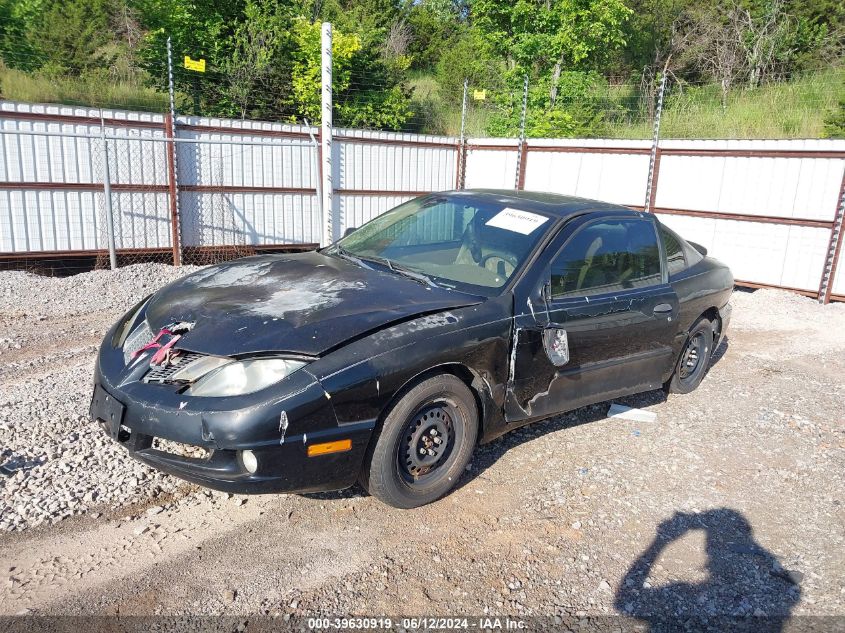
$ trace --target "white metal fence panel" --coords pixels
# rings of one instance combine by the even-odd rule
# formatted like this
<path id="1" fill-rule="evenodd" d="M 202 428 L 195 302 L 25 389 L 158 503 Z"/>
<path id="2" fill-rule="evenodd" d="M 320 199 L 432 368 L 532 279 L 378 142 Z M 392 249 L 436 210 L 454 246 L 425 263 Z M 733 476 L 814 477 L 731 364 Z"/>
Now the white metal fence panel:
<path id="1" fill-rule="evenodd" d="M 283 188 L 314 189 L 319 177 L 315 158 L 316 148 L 303 136 L 282 136 L 282 134 L 307 135 L 307 127 L 276 124 L 261 125 L 253 122 L 179 117 L 177 121 L 177 138 L 187 141 L 193 140 L 198 142 L 179 142 L 177 149 L 178 168 L 180 184 L 184 186 L 207 185 L 264 188 Z"/>
<path id="2" fill-rule="evenodd" d="M 177 119 L 177 158 L 182 244 L 197 247 L 239 245 L 251 246 L 318 242 L 320 237 L 320 215 L 315 190 L 318 180 L 317 149 L 308 136 L 309 128 L 304 126 L 258 122 L 186 117 Z M 310 128 L 311 134 L 317 134 L 316 128 Z"/>
<path id="3" fill-rule="evenodd" d="M 659 178 L 655 207 L 790 218 L 801 218 L 831 221 L 835 211 L 845 160 L 811 157 L 810 151 L 845 151 L 845 142 L 831 141 L 662 141 L 660 150 L 689 151 L 711 150 L 765 152 L 762 156 L 684 155 L 664 154 L 661 159 Z M 808 152 L 789 158 L 789 152 Z"/>
<path id="4" fill-rule="evenodd" d="M 484 188 L 515 189 L 515 177 L 518 159 L 517 141 L 513 139 L 473 139 L 468 148 L 465 172 L 465 188 Z"/>
<path id="5" fill-rule="evenodd" d="M 681 235 L 706 247 L 709 254 L 729 265 L 736 279 L 756 283 L 813 291 L 818 289 L 822 267 L 830 234 L 829 230 L 822 228 L 782 225 L 776 224 L 674 215 L 657 214 L 660 220 Z"/>
<path id="6" fill-rule="evenodd" d="M 458 145 L 455 138 L 344 129 L 335 130 L 333 170 L 333 182 L 335 190 L 332 228 L 336 239 L 348 228 L 356 227 L 397 205 L 424 192 L 455 189 L 457 185 Z"/>
<path id="7" fill-rule="evenodd" d="M 845 253 L 841 253 L 840 256 L 835 274 L 832 293 L 839 296 L 845 296 Z"/>
<path id="8" fill-rule="evenodd" d="M 334 200 L 338 214 L 344 228 L 357 228 L 377 216 L 413 198 L 413 195 L 384 195 L 376 196 L 366 195 L 349 194 L 345 195 L 336 195 Z"/>
<path id="9" fill-rule="evenodd" d="M 181 191 L 180 195 L 181 213 L 181 233 L 183 245 L 190 247 L 211 246 L 249 246 L 306 243 L 314 243 L 320 239 L 320 217 L 318 201 L 313 194 L 286 193 Z"/>
<path id="10" fill-rule="evenodd" d="M 644 200 L 649 167 L 648 141 L 602 141 L 543 139 L 529 139 L 526 158 L 525 189 L 566 194 L 625 205 L 642 205 Z M 629 153 L 624 150 L 636 151 L 640 153 Z"/>
<path id="11" fill-rule="evenodd" d="M 165 194 L 155 191 L 167 186 L 166 159 L 162 116 L 150 114 L 4 102 L 0 102 L 0 130 L 13 133 L 0 133 L 0 181 L 14 185 L 0 196 L 0 252 L 30 253 L 105 249 L 107 239 L 104 230 L 102 187 L 105 163 L 102 139 L 72 135 L 100 136 L 101 116 L 108 121 L 123 121 L 140 127 L 106 124 L 104 133 L 112 137 L 121 134 L 129 138 L 109 141 L 109 162 L 116 244 L 119 249 L 170 246 L 169 219 Z M 134 186 L 133 193 L 120 189 Z"/>

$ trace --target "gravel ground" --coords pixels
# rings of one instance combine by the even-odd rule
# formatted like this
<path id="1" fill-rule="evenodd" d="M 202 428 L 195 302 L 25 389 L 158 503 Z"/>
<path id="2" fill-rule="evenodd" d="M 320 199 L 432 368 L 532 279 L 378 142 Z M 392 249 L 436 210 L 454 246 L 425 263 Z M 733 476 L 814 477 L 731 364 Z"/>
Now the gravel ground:
<path id="1" fill-rule="evenodd" d="M 178 270 L 166 265 L 143 264 L 112 271 L 99 271 L 63 278 L 49 278 L 22 272 L 0 272 L 0 390 L 0 468 L 6 467 L 0 475 L 0 530 L 11 530 L 57 522 L 92 507 L 121 505 L 171 492 L 181 487 L 179 482 L 140 465 L 87 421 L 94 355 L 104 333 L 117 317 L 157 288 L 193 270 L 188 267 Z"/>
<path id="2" fill-rule="evenodd" d="M 458 490 L 434 505 L 406 512 L 386 508 L 356 489 L 328 495 L 240 497 L 202 491 L 133 462 L 86 419 L 95 346 L 114 319 L 148 292 L 188 271 L 142 264 L 114 272 L 99 271 L 62 279 L 0 272 L 0 564 L 0 613 L 311 615 L 315 614 L 542 615 L 565 619 L 623 613 L 647 622 L 658 614 L 728 616 L 845 615 L 845 305 L 819 306 L 815 301 L 779 291 L 736 292 L 734 296 L 734 321 L 713 367 L 698 391 L 682 396 L 651 392 L 619 401 L 658 414 L 650 424 L 606 418 L 607 402 L 526 427 L 479 449 Z"/>

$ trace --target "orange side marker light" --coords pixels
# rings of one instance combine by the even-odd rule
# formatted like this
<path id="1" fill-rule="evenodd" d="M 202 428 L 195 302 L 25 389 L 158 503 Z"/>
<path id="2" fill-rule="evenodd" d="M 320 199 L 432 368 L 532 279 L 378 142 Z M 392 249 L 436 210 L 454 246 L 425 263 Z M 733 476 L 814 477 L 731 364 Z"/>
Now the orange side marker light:
<path id="1" fill-rule="evenodd" d="M 352 447 L 351 439 L 346 439 L 337 441 L 308 445 L 307 452 L 308 457 L 312 457 L 334 453 L 349 451 Z"/>

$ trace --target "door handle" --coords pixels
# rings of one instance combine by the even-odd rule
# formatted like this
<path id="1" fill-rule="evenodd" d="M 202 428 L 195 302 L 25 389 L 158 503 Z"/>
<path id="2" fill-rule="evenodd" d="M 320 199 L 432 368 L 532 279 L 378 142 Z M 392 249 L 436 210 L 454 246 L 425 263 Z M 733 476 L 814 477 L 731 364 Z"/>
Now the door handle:
<path id="1" fill-rule="evenodd" d="M 673 308 L 670 304 L 664 303 L 656 305 L 653 309 L 654 314 L 664 314 L 673 312 Z"/>

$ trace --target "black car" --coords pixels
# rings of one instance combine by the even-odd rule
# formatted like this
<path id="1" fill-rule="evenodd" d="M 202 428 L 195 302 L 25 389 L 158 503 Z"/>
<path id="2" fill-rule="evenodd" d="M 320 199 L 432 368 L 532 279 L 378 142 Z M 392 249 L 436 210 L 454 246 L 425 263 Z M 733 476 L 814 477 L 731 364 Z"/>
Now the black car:
<path id="1" fill-rule="evenodd" d="M 593 403 L 661 387 L 674 392 L 689 392 L 699 384 L 728 325 L 733 278 L 729 269 L 667 228 L 652 215 L 600 202 L 543 193 L 478 190 L 440 193 L 420 197 L 388 211 L 329 246 L 314 252 L 250 257 L 201 270 L 168 285 L 130 310 L 108 333 L 99 351 L 90 415 L 137 458 L 161 470 L 211 488 L 238 493 L 303 492 L 342 489 L 359 481 L 372 495 L 395 507 L 409 508 L 431 502 L 449 491 L 460 478 L 475 446 L 529 422 Z"/>

